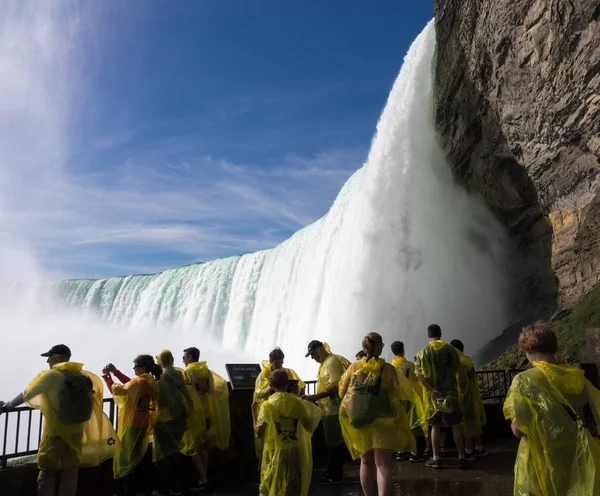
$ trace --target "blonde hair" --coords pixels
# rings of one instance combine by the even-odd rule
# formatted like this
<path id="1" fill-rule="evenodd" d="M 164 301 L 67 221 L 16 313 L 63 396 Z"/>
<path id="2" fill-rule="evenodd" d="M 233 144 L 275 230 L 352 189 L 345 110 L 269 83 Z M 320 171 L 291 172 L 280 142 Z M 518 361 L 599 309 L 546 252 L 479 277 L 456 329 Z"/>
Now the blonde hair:
<path id="1" fill-rule="evenodd" d="M 556 335 L 550 326 L 550 325 L 542 321 L 538 321 L 532 325 L 523 328 L 518 341 L 520 350 L 525 353 L 536 353 L 555 354 L 558 349 L 558 344 Z"/>
<path id="2" fill-rule="evenodd" d="M 382 346 L 383 342 L 381 335 L 375 332 L 370 332 L 363 338 L 362 345 L 364 351 L 369 358 L 375 356 L 376 345 L 381 344 Z"/>
<path id="3" fill-rule="evenodd" d="M 172 354 L 169 350 L 162 350 L 157 357 L 157 361 L 161 367 L 169 367 L 173 365 L 174 363 L 174 358 Z"/>

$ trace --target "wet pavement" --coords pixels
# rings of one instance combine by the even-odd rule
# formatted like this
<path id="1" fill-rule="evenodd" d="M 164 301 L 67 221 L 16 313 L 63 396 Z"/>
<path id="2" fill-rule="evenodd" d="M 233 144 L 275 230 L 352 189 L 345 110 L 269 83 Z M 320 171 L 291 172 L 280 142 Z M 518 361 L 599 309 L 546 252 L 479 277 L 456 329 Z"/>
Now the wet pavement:
<path id="1" fill-rule="evenodd" d="M 415 496 L 511 496 L 513 492 L 513 468 L 518 442 L 511 440 L 498 440 L 491 446 L 486 446 L 489 455 L 472 462 L 469 470 L 458 470 L 457 463 L 452 457 L 456 456 L 456 452 L 451 452 L 442 458 L 443 469 L 436 470 L 425 467 L 423 463 L 395 462 L 394 487 L 394 495 Z M 362 496 L 359 480 L 359 463 L 354 463 L 347 466 L 347 480 L 343 485 L 329 486 L 320 486 L 314 482 L 309 496 Z M 258 484 L 253 484 L 243 489 L 224 491 L 219 489 L 218 494 L 225 496 L 255 496 L 258 492 Z M 318 479 L 323 471 L 316 469 L 313 476 L 313 482 Z"/>

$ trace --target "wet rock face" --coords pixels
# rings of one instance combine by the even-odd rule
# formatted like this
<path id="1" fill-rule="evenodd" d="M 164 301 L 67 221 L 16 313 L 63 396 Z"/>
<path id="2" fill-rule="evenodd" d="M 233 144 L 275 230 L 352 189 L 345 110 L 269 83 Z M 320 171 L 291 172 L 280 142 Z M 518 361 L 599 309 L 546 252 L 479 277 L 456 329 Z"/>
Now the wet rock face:
<path id="1" fill-rule="evenodd" d="M 509 229 L 513 244 L 510 271 L 514 288 L 514 320 L 547 317 L 556 307 L 571 308 L 600 280 L 600 0 L 434 0 L 438 48 L 435 72 L 436 86 L 436 122 L 456 176 L 469 190 L 479 193 Z"/>

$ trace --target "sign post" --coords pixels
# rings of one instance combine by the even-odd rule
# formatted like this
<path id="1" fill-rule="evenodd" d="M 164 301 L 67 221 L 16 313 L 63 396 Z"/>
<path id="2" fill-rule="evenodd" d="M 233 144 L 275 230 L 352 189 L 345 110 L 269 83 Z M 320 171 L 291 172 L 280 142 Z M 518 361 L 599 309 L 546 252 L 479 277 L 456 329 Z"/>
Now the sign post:
<path id="1" fill-rule="evenodd" d="M 226 364 L 225 366 L 230 382 L 232 390 L 239 389 L 254 389 L 256 380 L 261 371 L 261 366 L 258 364 Z"/>

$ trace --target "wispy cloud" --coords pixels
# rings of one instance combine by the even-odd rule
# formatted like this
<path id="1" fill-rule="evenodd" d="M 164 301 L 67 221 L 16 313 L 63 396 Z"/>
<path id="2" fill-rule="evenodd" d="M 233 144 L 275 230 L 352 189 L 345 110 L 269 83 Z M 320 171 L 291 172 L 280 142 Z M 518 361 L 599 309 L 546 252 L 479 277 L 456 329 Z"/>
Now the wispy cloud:
<path id="1" fill-rule="evenodd" d="M 40 1 L 8 2 L 0 22 L 0 240 L 3 244 L 2 269 L 10 266 L 15 250 L 6 247 L 29 247 L 51 272 L 69 276 L 84 276 L 163 269 L 174 263 L 186 263 L 269 248 L 325 213 L 343 183 L 361 165 L 367 150 L 342 146 L 311 153 L 299 152 L 291 141 L 279 146 L 281 151 L 243 162 L 224 153 L 206 153 L 205 142 L 195 134 L 170 134 L 159 141 L 139 138 L 139 130 L 126 128 L 110 135 L 91 135 L 82 140 L 77 123 L 95 117 L 80 110 L 93 89 L 82 71 L 88 31 L 77 4 Z M 227 120 L 233 112 L 246 113 L 258 100 L 249 98 L 225 107 L 217 114 Z M 289 95 L 273 95 L 265 105 L 278 105 L 290 100 Z M 317 94 L 330 91 L 322 87 Z"/>

